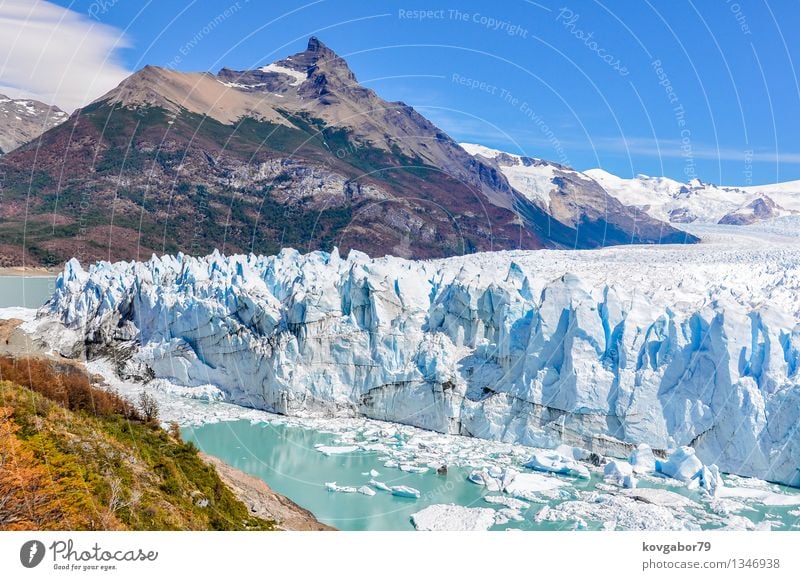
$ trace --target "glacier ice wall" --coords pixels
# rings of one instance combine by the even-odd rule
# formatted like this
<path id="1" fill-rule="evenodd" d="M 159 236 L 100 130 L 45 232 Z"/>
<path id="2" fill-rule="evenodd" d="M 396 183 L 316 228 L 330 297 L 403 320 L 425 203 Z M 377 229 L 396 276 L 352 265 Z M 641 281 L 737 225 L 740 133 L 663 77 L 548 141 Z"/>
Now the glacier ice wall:
<path id="1" fill-rule="evenodd" d="M 543 447 L 567 442 L 606 454 L 626 454 L 640 442 L 661 450 L 691 444 L 705 464 L 717 463 L 723 471 L 799 485 L 800 441 L 797 431 L 800 408 L 798 297 L 798 260 L 794 254 L 779 264 L 741 261 L 738 253 L 702 257 L 699 251 L 623 250 L 591 252 L 503 252 L 425 262 L 393 258 L 371 259 L 360 253 L 301 253 L 286 249 L 276 256 L 154 257 L 146 262 L 98 263 L 85 272 L 77 261 L 68 262 L 41 316 L 54 316 L 84 337 L 90 347 L 135 343 L 136 357 L 155 376 L 191 386 L 217 384 L 231 402 L 286 414 L 360 415 L 442 431 Z"/>

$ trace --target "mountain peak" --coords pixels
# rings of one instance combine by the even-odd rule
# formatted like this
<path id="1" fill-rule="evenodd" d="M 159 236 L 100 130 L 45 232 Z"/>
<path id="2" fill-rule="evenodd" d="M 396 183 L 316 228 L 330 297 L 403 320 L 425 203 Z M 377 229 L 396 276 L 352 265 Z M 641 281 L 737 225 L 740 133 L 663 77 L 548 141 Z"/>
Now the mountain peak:
<path id="1" fill-rule="evenodd" d="M 285 66 L 304 66 L 309 77 L 320 75 L 327 77 L 335 77 L 348 83 L 356 83 L 356 78 L 346 61 L 316 37 L 312 35 L 309 39 L 306 50 L 291 56 L 277 64 Z"/>
<path id="2" fill-rule="evenodd" d="M 315 36 L 311 36 L 308 41 L 306 52 L 313 53 L 323 53 L 327 52 L 334 56 L 337 56 L 334 51 L 333 51 L 318 38 Z"/>

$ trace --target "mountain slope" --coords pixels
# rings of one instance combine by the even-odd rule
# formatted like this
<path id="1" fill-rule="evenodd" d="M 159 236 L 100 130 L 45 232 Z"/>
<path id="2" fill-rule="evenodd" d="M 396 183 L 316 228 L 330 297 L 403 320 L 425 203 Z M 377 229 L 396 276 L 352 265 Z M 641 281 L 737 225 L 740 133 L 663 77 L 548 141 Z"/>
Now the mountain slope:
<path id="1" fill-rule="evenodd" d="M 661 234 L 629 231 L 633 224 L 562 223 L 513 188 L 493 163 L 469 153 L 407 104 L 382 100 L 375 92 L 360 85 L 344 60 L 314 37 L 305 51 L 252 71 L 221 70 L 219 74 L 174 72 L 149 66 L 132 75 L 111 92 L 75 114 L 72 122 L 46 132 L 37 148 L 27 146 L 0 160 L 0 167 L 6 174 L 7 203 L 1 208 L 0 253 L 9 261 L 52 265 L 74 255 L 82 260 L 143 258 L 155 251 L 199 254 L 211 251 L 274 253 L 289 245 L 305 250 L 358 249 L 372 254 L 427 258 L 501 249 L 556 247 L 588 247 L 633 241 L 658 242 Z"/>
<path id="2" fill-rule="evenodd" d="M 554 221 L 572 227 L 573 246 L 578 248 L 589 246 L 590 242 L 600 246 L 622 243 L 691 243 L 697 241 L 695 237 L 672 227 L 642 211 L 633 203 L 624 202 L 609 194 L 600 183 L 588 175 L 557 163 L 512 154 L 474 144 L 462 143 L 464 149 L 478 158 L 489 160 L 505 175 L 511 186 L 547 213 Z M 561 243 L 569 247 L 567 240 Z"/>
<path id="3" fill-rule="evenodd" d="M 67 114 L 55 106 L 50 106 L 35 100 L 27 99 L 12 99 L 0 93 L 0 154 L 8 153 L 20 146 L 34 139 L 49 129 L 62 123 L 68 118 Z"/>
<path id="4" fill-rule="evenodd" d="M 221 480 L 214 468 L 204 463 L 193 445 L 187 444 L 155 425 L 146 424 L 132 416 L 133 410 L 118 397 L 90 386 L 85 374 L 67 363 L 53 366 L 43 359 L 12 359 L 0 356 L 0 462 L 0 530 L 222 530 L 273 529 L 275 523 L 249 515 L 247 508 Z"/>

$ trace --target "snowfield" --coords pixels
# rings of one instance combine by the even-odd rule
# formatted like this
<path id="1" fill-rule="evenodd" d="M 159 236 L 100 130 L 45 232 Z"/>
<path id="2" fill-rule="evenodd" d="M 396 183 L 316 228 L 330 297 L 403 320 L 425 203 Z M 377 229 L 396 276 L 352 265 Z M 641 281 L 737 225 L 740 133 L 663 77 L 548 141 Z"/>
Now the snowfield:
<path id="1" fill-rule="evenodd" d="M 563 442 L 608 455 L 627 457 L 640 443 L 664 451 L 691 444 L 703 465 L 716 464 L 722 471 L 798 485 L 800 460 L 798 365 L 800 361 L 800 245 L 783 231 L 794 227 L 790 217 L 785 226 L 717 228 L 697 246 L 618 247 L 594 251 L 544 251 L 488 253 L 433 261 L 411 261 L 392 257 L 372 259 L 358 252 L 301 254 L 288 249 L 275 256 L 154 257 L 146 262 L 99 263 L 85 270 L 74 260 L 66 265 L 53 298 L 40 313 L 39 333 L 59 336 L 58 349 L 74 356 L 86 341 L 91 352 L 107 352 L 111 346 L 130 357 L 118 361 L 125 375 L 147 377 L 222 395 L 229 402 L 294 416 L 367 417 L 448 432 L 548 449 Z M 575 514 L 607 509 L 605 503 L 577 508 Z"/>

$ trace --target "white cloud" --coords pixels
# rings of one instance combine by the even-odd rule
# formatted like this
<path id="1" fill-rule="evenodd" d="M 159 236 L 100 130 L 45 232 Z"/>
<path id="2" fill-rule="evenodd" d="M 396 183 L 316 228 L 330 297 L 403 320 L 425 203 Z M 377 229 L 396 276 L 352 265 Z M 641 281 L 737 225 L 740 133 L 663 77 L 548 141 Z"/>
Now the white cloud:
<path id="1" fill-rule="evenodd" d="M 89 17 L 42 0 L 0 0 L 0 92 L 10 96 L 35 98 L 49 104 L 54 104 L 69 112 L 92 101 L 114 87 L 130 73 L 117 59 L 115 51 L 129 45 L 122 31 L 94 20 Z"/>

